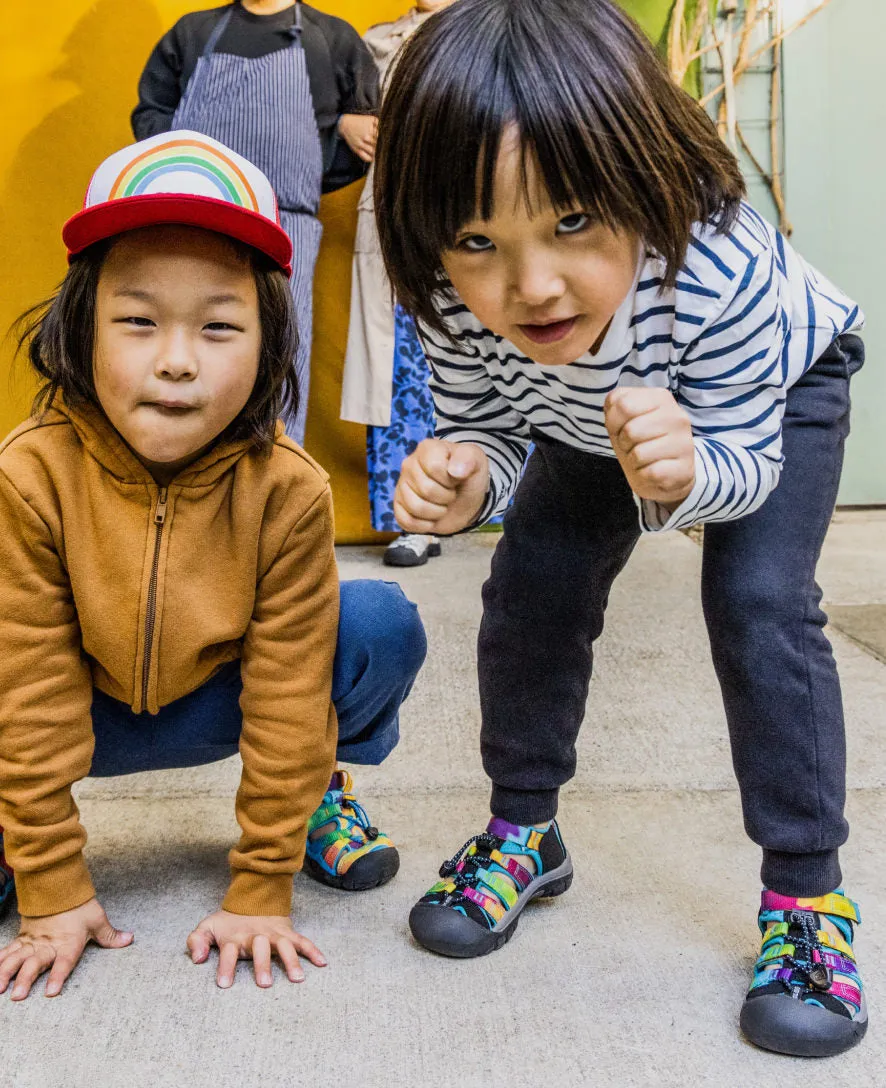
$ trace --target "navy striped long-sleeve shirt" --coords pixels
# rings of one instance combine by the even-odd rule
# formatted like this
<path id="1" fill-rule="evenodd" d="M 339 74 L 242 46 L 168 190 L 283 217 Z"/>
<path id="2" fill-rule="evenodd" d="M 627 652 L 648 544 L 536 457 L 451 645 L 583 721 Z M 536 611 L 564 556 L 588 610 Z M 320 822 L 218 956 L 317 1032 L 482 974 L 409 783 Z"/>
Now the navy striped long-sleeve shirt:
<path id="1" fill-rule="evenodd" d="M 737 222 L 726 235 L 700 223 L 695 230 L 675 288 L 662 287 L 663 259 L 648 253 L 639 261 L 634 285 L 612 320 L 600 349 L 564 366 L 541 366 L 521 354 L 510 342 L 484 328 L 456 296 L 440 302 L 440 311 L 456 342 L 452 345 L 423 327 L 419 330 L 432 373 L 431 386 L 437 410 L 437 437 L 479 444 L 489 457 L 491 485 L 479 522 L 504 511 L 515 491 L 531 439 L 529 427 L 576 448 L 605 456 L 615 456 L 602 416 L 606 395 L 618 385 L 667 387 L 690 417 L 695 443 L 695 482 L 692 492 L 673 513 L 653 501 L 638 500 L 640 526 L 647 532 L 739 518 L 758 508 L 777 483 L 781 467 L 781 424 L 787 392 L 838 334 L 861 328 L 864 320 L 860 308 L 805 262 L 775 229 L 744 203 Z"/>

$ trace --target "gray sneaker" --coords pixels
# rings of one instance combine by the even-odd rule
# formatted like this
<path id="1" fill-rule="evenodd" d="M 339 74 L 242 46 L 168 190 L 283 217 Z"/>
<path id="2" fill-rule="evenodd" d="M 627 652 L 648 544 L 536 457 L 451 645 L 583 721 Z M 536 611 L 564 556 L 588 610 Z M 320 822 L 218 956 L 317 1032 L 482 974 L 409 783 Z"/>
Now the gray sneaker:
<path id="1" fill-rule="evenodd" d="M 398 567 L 414 567 L 426 564 L 429 558 L 440 557 L 442 550 L 438 537 L 432 535 L 410 534 L 404 534 L 392 542 L 386 548 L 383 559 L 384 565 Z"/>

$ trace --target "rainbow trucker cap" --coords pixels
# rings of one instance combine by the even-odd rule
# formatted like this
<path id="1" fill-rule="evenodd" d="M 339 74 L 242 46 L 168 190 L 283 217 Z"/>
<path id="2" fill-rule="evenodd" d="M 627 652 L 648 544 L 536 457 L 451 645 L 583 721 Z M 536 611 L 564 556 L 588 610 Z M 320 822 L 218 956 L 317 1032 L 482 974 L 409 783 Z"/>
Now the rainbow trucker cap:
<path id="1" fill-rule="evenodd" d="M 150 225 L 177 224 L 200 227 L 227 235 L 258 249 L 278 265 L 288 276 L 291 272 L 292 244 L 281 226 L 275 193 L 268 179 L 257 167 L 216 140 L 192 131 L 180 130 L 160 134 L 129 146 L 108 157 L 95 171 L 88 187 L 83 208 L 65 223 L 62 234 L 70 260 L 90 245 L 123 232 Z"/>

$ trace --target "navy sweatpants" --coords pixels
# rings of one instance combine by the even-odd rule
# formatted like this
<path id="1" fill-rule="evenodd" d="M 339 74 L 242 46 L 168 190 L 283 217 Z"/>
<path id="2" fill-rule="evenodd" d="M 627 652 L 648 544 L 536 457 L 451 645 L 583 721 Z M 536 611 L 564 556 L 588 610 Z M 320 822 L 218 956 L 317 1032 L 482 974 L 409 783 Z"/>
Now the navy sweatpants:
<path id="1" fill-rule="evenodd" d="M 770 889 L 791 896 L 818 896 L 841 884 L 838 849 L 849 833 L 843 814 L 845 795 L 845 737 L 840 688 L 814 572 L 836 499 L 849 421 L 849 378 L 864 362 L 863 341 L 849 333 L 838 338 L 788 394 L 783 427 L 784 466 L 778 486 L 758 510 L 744 518 L 705 527 L 702 594 L 714 665 L 721 686 L 747 833 L 763 850 L 762 880 Z M 635 501 L 616 459 L 586 453 L 534 432 L 535 448 L 508 514 L 483 594 L 484 614 L 478 641 L 484 766 L 493 783 L 491 813 L 517 824 L 539 823 L 556 815 L 558 788 L 575 774 L 575 741 L 585 713 L 595 639 L 601 634 L 609 590 L 640 537 Z"/>

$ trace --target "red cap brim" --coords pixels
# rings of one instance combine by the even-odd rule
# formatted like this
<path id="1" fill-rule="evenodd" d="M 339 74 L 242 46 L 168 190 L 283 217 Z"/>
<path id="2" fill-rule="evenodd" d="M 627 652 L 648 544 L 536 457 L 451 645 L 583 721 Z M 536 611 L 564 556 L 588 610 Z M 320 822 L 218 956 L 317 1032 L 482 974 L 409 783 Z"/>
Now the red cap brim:
<path id="1" fill-rule="evenodd" d="M 292 244 L 285 231 L 263 215 L 224 201 L 202 196 L 178 194 L 150 194 L 116 199 L 85 208 L 70 218 L 62 228 L 62 237 L 68 251 L 68 261 L 94 243 L 124 232 L 152 225 L 171 224 L 201 227 L 236 239 L 257 249 L 271 259 L 289 277 L 292 269 Z"/>

